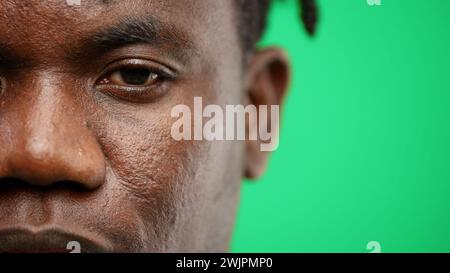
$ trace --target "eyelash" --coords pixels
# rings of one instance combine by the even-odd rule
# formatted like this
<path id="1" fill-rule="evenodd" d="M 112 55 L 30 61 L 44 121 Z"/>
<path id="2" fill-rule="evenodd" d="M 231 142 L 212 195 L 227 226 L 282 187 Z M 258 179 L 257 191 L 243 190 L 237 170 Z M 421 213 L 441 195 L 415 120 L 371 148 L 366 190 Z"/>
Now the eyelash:
<path id="1" fill-rule="evenodd" d="M 174 79 L 174 73 L 168 68 L 164 67 L 160 64 L 155 64 L 151 61 L 140 59 L 126 59 L 124 60 L 120 60 L 106 66 L 107 67 L 100 78 L 95 83 L 96 89 L 101 92 L 121 100 L 125 100 L 133 102 L 148 102 L 156 99 L 165 94 L 167 89 L 167 84 Z M 156 78 L 154 83 L 150 85 L 121 85 L 113 83 L 107 79 L 115 73 L 120 73 L 126 70 L 140 70 L 138 69 L 147 70 L 149 74 L 154 74 Z"/>

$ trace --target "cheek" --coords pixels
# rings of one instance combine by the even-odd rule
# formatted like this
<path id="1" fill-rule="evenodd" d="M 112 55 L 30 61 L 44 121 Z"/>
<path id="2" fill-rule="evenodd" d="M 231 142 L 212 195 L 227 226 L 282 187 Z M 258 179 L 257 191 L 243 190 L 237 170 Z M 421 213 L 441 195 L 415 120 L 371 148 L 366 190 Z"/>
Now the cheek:
<path id="1" fill-rule="evenodd" d="M 140 233 L 146 242 L 142 245 L 147 247 L 146 251 L 168 251 L 175 243 L 180 244 L 180 239 L 174 237 L 180 222 L 190 219 L 194 216 L 199 200 L 204 200 L 202 192 L 205 187 L 195 177 L 207 151 L 207 143 L 188 141 L 176 141 L 171 136 L 171 127 L 174 119 L 170 116 L 170 107 L 161 104 L 152 109 L 141 112 L 137 115 L 121 114 L 119 119 L 117 112 L 113 114 L 110 110 L 98 111 L 92 120 L 93 128 L 103 149 L 110 170 L 104 190 L 113 207 L 129 207 L 128 211 L 136 215 L 136 219 L 128 219 L 135 223 L 135 234 Z M 145 120 L 136 117 L 145 116 Z"/>

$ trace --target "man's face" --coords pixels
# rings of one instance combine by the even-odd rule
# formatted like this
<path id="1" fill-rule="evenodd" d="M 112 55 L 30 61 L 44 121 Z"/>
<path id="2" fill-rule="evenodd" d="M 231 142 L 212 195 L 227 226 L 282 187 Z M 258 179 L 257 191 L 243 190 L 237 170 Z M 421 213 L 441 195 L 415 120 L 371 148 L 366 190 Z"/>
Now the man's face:
<path id="1" fill-rule="evenodd" d="M 226 250 L 232 228 L 241 179 L 245 171 L 246 143 L 241 141 L 176 141 L 171 136 L 171 127 L 174 121 L 170 110 L 177 104 L 192 106 L 194 96 L 202 97 L 204 104 L 237 104 L 245 102 L 243 57 L 236 24 L 236 8 L 233 1 L 142 0 L 128 1 L 81 1 L 81 6 L 69 5 L 63 0 L 42 1 L 0 0 L 0 74 L 1 80 L 0 105 L 0 251 L 53 251 L 64 250 L 68 241 L 80 241 L 82 252 L 99 251 L 219 251 Z"/>

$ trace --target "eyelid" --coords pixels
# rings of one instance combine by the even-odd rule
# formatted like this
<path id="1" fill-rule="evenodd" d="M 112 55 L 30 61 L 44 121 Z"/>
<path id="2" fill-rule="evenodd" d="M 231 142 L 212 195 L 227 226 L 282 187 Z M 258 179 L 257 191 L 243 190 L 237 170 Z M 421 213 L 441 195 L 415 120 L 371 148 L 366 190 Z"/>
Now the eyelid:
<path id="1" fill-rule="evenodd" d="M 157 74 L 161 78 L 165 80 L 173 80 L 176 75 L 176 71 L 166 66 L 156 62 L 150 60 L 137 58 L 126 58 L 118 60 L 109 63 L 105 66 L 102 73 L 100 77 L 101 78 L 105 77 L 118 70 L 126 68 L 146 68 L 151 72 Z"/>

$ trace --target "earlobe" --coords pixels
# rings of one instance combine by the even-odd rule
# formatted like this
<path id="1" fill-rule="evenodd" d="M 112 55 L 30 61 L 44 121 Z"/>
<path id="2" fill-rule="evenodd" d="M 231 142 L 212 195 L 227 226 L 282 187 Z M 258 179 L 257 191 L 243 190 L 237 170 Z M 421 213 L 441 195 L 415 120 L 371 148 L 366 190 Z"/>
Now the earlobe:
<path id="1" fill-rule="evenodd" d="M 251 57 L 247 71 L 246 84 L 246 89 L 249 103 L 256 106 L 258 114 L 258 118 L 257 125 L 253 124 L 246 124 L 249 131 L 253 126 L 257 126 L 259 134 L 257 140 L 248 140 L 246 143 L 246 155 L 245 176 L 250 179 L 255 179 L 261 176 L 265 171 L 269 155 L 269 151 L 261 149 L 269 141 L 278 141 L 279 113 L 273 113 L 280 110 L 285 95 L 287 92 L 289 80 L 289 66 L 288 59 L 284 51 L 278 48 L 266 48 L 258 51 Z M 276 142 L 274 147 L 278 146 Z"/>

